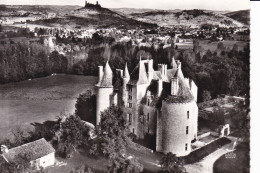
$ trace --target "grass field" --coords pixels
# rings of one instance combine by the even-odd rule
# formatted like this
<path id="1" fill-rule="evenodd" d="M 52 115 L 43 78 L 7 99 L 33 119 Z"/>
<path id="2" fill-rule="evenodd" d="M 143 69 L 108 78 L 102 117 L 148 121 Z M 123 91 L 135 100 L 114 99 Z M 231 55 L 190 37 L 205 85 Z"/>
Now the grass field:
<path id="1" fill-rule="evenodd" d="M 250 163 L 249 150 L 249 144 L 247 143 L 242 143 L 237 146 L 235 151 L 230 153 L 229 154 L 235 158 L 231 158 L 227 157 L 224 155 L 221 157 L 215 162 L 213 167 L 214 173 L 249 173 L 249 167 L 250 169 L 249 161 Z"/>
<path id="2" fill-rule="evenodd" d="M 200 40 L 199 43 L 200 46 L 205 50 L 215 51 L 217 48 L 218 43 L 223 43 L 225 48 L 226 47 L 232 49 L 235 43 L 238 47 L 239 48 L 237 49 L 242 51 L 246 46 L 248 42 L 242 41 L 228 41 L 230 40 L 223 41 L 217 41 L 211 42 L 208 40 Z"/>
<path id="3" fill-rule="evenodd" d="M 78 152 L 73 154 L 72 158 L 67 159 L 57 158 L 56 157 L 57 161 L 61 163 L 61 165 L 53 166 L 55 167 L 50 167 L 44 170 L 45 173 L 69 173 L 72 169 L 73 168 L 78 168 L 82 166 L 84 166 L 93 170 L 93 172 L 98 173 L 102 173 L 107 172 L 107 167 L 109 163 L 108 159 L 103 157 L 90 155 L 87 151 L 80 151 Z M 128 147 L 128 152 L 137 159 L 142 164 L 144 168 L 143 172 L 148 173 L 155 173 L 159 171 L 160 171 L 160 167 L 158 166 L 159 162 L 163 156 L 162 154 L 158 153 L 151 153 L 151 152 L 133 148 L 134 147 Z"/>
<path id="4" fill-rule="evenodd" d="M 97 82 L 97 78 L 90 76 L 62 75 L 53 76 L 35 79 L 28 81 L 0 85 L 0 141 L 7 137 L 10 137 L 11 131 L 18 126 L 24 129 L 29 129 L 33 127 L 29 123 L 38 122 L 43 122 L 47 120 L 53 120 L 62 113 L 73 113 L 75 108 L 75 101 L 79 94 L 85 91 L 89 88 L 93 88 L 95 83 Z"/>

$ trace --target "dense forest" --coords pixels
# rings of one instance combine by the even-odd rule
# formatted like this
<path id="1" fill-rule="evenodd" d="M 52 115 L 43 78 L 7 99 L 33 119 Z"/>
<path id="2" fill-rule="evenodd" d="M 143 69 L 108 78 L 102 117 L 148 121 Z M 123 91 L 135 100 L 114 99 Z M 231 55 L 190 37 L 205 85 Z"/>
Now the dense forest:
<path id="1" fill-rule="evenodd" d="M 87 43 L 83 53 L 88 55 L 75 61 L 78 53 L 74 51 L 61 56 L 57 51 L 52 51 L 41 42 L 25 43 L 0 44 L 0 84 L 20 81 L 40 77 L 47 76 L 54 73 L 64 73 L 82 75 L 98 75 L 98 65 L 104 65 L 108 59 L 112 70 L 123 69 L 126 61 L 131 72 L 137 64 L 140 57 L 145 58 L 150 58 L 154 59 L 154 68 L 157 69 L 157 63 L 164 63 L 170 65 L 172 56 L 182 61 L 182 67 L 184 75 L 194 80 L 199 89 L 198 98 L 199 102 L 218 97 L 222 94 L 245 96 L 249 96 L 249 44 L 242 50 L 235 44 L 232 49 L 224 47 L 223 43 L 219 42 L 216 51 L 208 50 L 203 52 L 202 48 L 197 40 L 194 41 L 194 50 L 179 50 L 173 47 L 163 48 L 163 44 L 155 48 L 155 46 L 149 47 L 139 47 L 129 42 L 117 43 L 112 39 L 103 40 L 102 38 L 96 38 L 96 40 L 92 40 L 91 44 Z M 58 40 L 55 42 L 60 42 L 63 40 Z"/>

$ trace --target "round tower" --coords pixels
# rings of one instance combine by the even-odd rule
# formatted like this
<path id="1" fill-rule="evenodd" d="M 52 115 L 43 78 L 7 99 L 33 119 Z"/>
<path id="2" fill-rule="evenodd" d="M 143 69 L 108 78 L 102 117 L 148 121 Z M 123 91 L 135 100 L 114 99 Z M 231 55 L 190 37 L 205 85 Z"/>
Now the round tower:
<path id="1" fill-rule="evenodd" d="M 96 125 L 99 125 L 101 120 L 101 112 L 105 110 L 109 107 L 111 106 L 111 96 L 113 93 L 113 87 L 112 83 L 113 73 L 107 61 L 104 71 L 102 66 L 99 66 L 99 81 L 97 85 L 96 84 L 97 89 L 96 102 Z"/>
<path id="2" fill-rule="evenodd" d="M 162 105 L 161 109 L 157 115 L 157 127 L 156 146 L 156 150 L 165 153 L 171 152 L 177 156 L 183 156 L 188 155 L 191 151 L 191 141 L 197 138 L 198 116 L 198 108 L 195 100 L 186 82 L 181 70 L 181 63 L 177 60 L 177 70 L 174 76 L 171 78 L 170 83 L 167 83 L 169 90 L 166 91 L 164 90 Z"/>
<path id="3" fill-rule="evenodd" d="M 168 103 L 165 101 L 163 101 L 161 111 L 158 117 L 158 122 L 157 143 L 156 150 L 165 153 L 171 152 L 179 156 L 183 156 L 188 155 L 191 151 L 191 141 L 197 137 L 198 110 L 195 100 L 188 103 Z"/>

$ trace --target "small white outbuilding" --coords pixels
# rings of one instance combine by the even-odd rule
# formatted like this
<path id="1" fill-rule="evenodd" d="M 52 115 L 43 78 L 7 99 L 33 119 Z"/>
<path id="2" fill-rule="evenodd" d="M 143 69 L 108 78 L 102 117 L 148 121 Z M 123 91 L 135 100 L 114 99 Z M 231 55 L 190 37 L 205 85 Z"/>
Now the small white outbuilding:
<path id="1" fill-rule="evenodd" d="M 14 148 L 9 149 L 5 146 L 1 146 L 1 152 L 0 156 L 2 157 L 1 160 L 5 160 L 7 162 L 15 163 L 20 161 L 22 155 L 23 156 L 29 156 L 30 161 L 32 166 L 36 168 L 36 169 L 45 168 L 54 165 L 55 161 L 55 150 L 50 143 L 49 143 L 43 138 Z"/>

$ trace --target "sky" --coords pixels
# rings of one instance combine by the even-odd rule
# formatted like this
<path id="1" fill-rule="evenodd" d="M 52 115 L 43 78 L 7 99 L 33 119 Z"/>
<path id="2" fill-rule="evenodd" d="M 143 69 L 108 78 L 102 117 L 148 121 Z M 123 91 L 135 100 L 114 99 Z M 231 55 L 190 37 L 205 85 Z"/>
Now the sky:
<path id="1" fill-rule="evenodd" d="M 98 0 L 102 7 L 111 8 L 121 8 L 125 7 L 130 8 L 138 8 L 161 9 L 165 10 L 169 9 L 204 9 L 213 10 L 226 11 L 224 10 L 231 11 L 242 10 L 246 9 L 250 9 L 250 0 Z M 17 5 L 78 5 L 83 6 L 86 0 L 0 0 L 0 4 Z M 97 1 L 95 0 L 88 0 L 89 2 L 94 3 Z"/>

